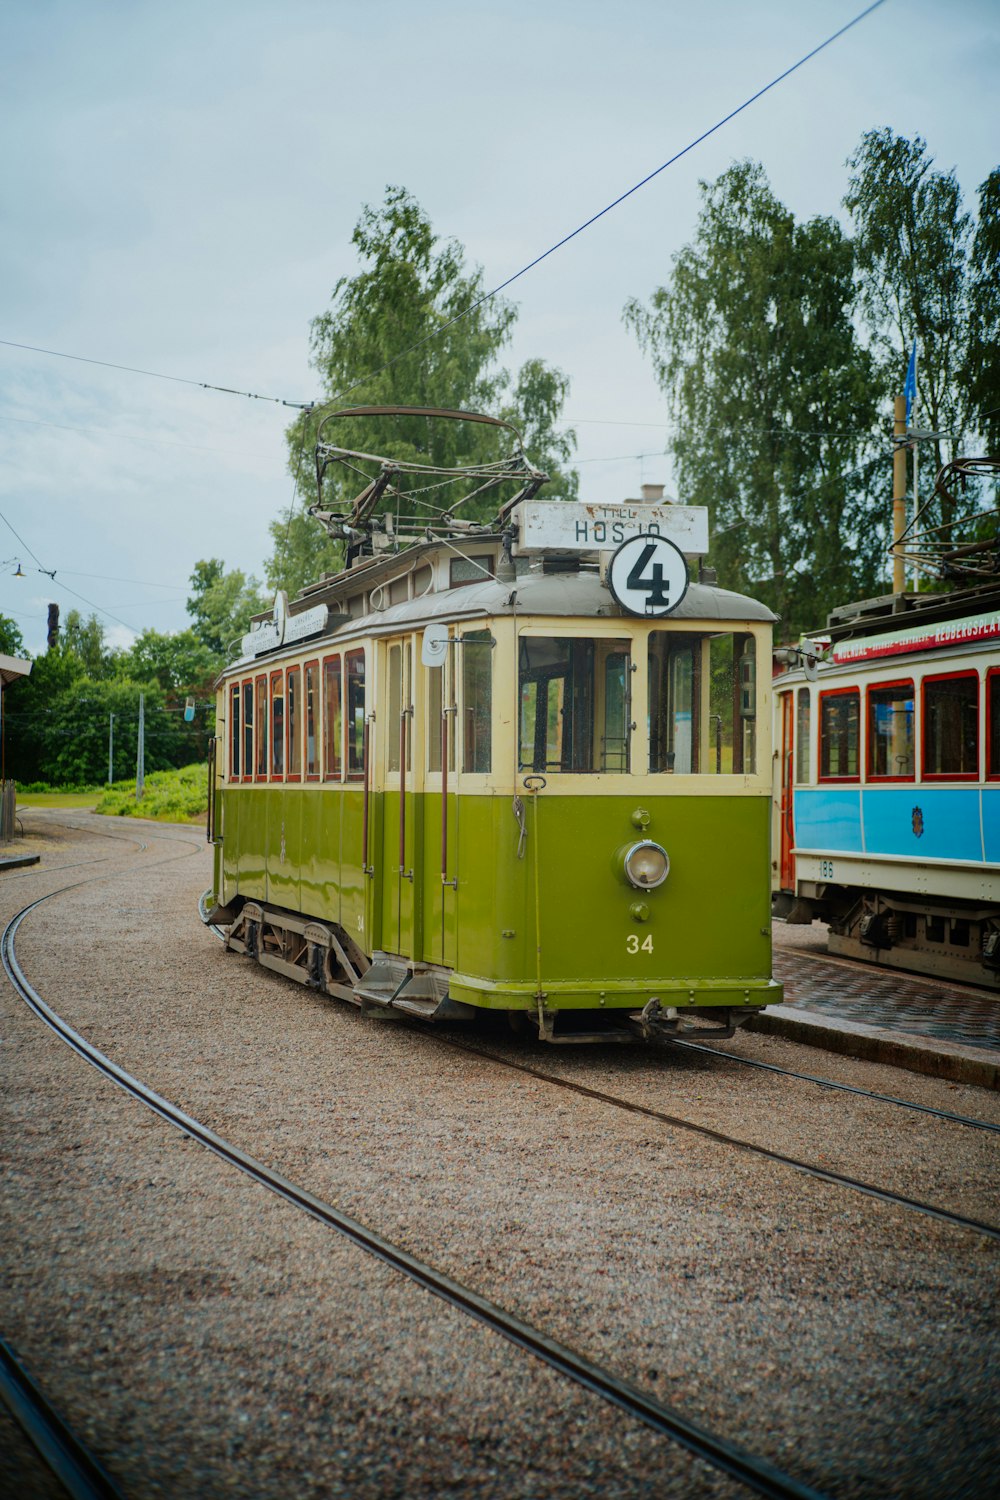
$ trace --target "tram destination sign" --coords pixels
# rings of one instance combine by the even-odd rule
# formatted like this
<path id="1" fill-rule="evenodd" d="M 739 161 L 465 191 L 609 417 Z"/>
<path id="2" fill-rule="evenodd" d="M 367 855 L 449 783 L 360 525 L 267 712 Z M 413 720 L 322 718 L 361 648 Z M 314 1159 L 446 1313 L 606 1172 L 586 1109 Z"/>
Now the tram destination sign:
<path id="1" fill-rule="evenodd" d="M 610 560 L 607 573 L 608 586 L 617 603 L 629 613 L 646 617 L 662 617 L 676 609 L 685 595 L 689 583 L 686 559 L 676 544 L 663 537 L 644 533 L 627 539 L 617 548 Z"/>
<path id="2" fill-rule="evenodd" d="M 704 556 L 708 551 L 708 511 L 706 507 L 690 507 L 677 504 L 657 505 L 623 503 L 613 504 L 586 504 L 578 502 L 525 502 L 514 510 L 514 518 L 520 528 L 516 551 L 520 554 L 542 552 L 613 551 L 633 537 L 645 535 L 663 537 L 688 557 Z"/>
<path id="3" fill-rule="evenodd" d="M 307 638 L 324 630 L 327 624 L 328 612 L 326 605 L 320 605 L 295 615 L 288 614 L 287 595 L 280 590 L 276 597 L 271 620 L 259 622 L 248 634 L 243 636 L 241 646 L 243 657 L 251 657 Z"/>

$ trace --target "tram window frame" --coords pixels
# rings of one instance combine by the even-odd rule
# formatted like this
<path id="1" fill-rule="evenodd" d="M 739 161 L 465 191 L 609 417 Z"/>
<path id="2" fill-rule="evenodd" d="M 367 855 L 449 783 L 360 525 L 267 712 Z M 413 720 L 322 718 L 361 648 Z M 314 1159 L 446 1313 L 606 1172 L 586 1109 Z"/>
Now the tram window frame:
<path id="1" fill-rule="evenodd" d="M 242 723 L 243 731 L 243 748 L 241 782 L 251 783 L 254 777 L 255 755 L 255 685 L 252 678 L 246 678 L 242 680 L 243 706 Z"/>
<path id="2" fill-rule="evenodd" d="M 297 783 L 302 780 L 302 749 L 300 729 L 301 667 L 296 665 L 288 668 L 286 672 L 285 695 L 285 730 L 286 734 L 285 757 L 285 777 L 287 781 Z"/>
<path id="3" fill-rule="evenodd" d="M 980 779 L 981 753 L 981 741 L 979 715 L 980 703 L 980 679 L 978 671 L 971 669 L 963 672 L 936 673 L 923 677 L 921 684 L 921 731 L 920 735 L 921 765 L 921 780 L 931 782 L 975 782 Z M 931 728 L 931 712 L 928 702 L 928 688 L 934 689 L 936 684 L 971 680 L 975 685 L 975 768 L 971 771 L 936 771 L 928 769 L 928 738 Z"/>
<path id="4" fill-rule="evenodd" d="M 282 668 L 269 673 L 269 779 L 272 783 L 284 781 L 286 721 L 285 674 Z"/>
<path id="5" fill-rule="evenodd" d="M 819 694 L 819 751 L 818 782 L 825 784 L 856 784 L 860 783 L 863 750 L 861 706 L 861 691 L 858 685 L 824 691 Z M 856 710 L 856 772 L 843 774 L 829 772 L 825 770 L 829 740 L 826 732 L 825 715 L 827 704 L 836 699 L 849 699 L 854 698 Z"/>
<path id="6" fill-rule="evenodd" d="M 812 692 L 809 686 L 797 688 L 795 695 L 795 723 L 794 727 L 795 743 L 795 784 L 803 785 L 811 783 L 812 721 Z"/>
<path id="7" fill-rule="evenodd" d="M 866 758 L 865 763 L 866 781 L 878 783 L 913 783 L 916 778 L 916 703 L 915 683 L 912 678 L 876 682 L 868 685 L 866 691 Z M 910 717 L 909 733 L 911 750 L 910 757 L 911 770 L 907 773 L 879 772 L 874 771 L 876 741 L 876 716 L 873 711 L 873 699 L 877 694 L 894 692 L 901 689 L 909 689 Z M 901 701 L 898 696 L 893 701 Z"/>
<path id="8" fill-rule="evenodd" d="M 985 780 L 1000 780 L 1000 667 L 988 669 L 985 681 Z"/>
<path id="9" fill-rule="evenodd" d="M 255 782 L 267 782 L 269 767 L 268 750 L 269 711 L 268 692 L 268 678 L 266 673 L 255 677 L 255 706 L 254 719 L 255 741 L 254 778 Z"/>
<path id="10" fill-rule="evenodd" d="M 229 694 L 229 777 L 230 781 L 239 781 L 241 774 L 242 727 L 241 714 L 242 683 L 237 682 L 230 685 Z"/>
<path id="11" fill-rule="evenodd" d="M 337 782 L 343 780 L 344 746 L 344 678 L 341 652 L 322 657 L 322 779 L 326 782 Z M 335 700 L 336 705 L 331 719 L 331 683 L 335 684 L 336 689 Z"/>
<path id="12" fill-rule="evenodd" d="M 366 664 L 364 647 L 344 653 L 344 705 L 343 720 L 346 742 L 344 762 L 346 781 L 361 781 L 365 776 L 364 753 L 364 733 L 366 718 Z"/>
<path id="13" fill-rule="evenodd" d="M 455 772 L 455 723 L 457 716 L 457 706 L 454 701 L 455 688 L 454 675 L 454 653 L 449 647 L 444 662 L 439 666 L 426 668 L 424 694 L 427 744 L 426 767 L 428 774 L 441 775 L 441 759 L 442 719 L 447 720 L 448 774 Z"/>
<path id="14" fill-rule="evenodd" d="M 321 676 L 319 658 L 305 662 L 303 669 L 304 741 L 303 764 L 305 782 L 318 782 L 321 778 L 322 749 Z M 312 747 L 312 757 L 310 757 L 310 743 Z"/>
<path id="15" fill-rule="evenodd" d="M 518 705 L 517 738 L 519 772 L 550 775 L 630 775 L 632 751 L 632 666 L 634 642 L 630 635 L 564 633 L 556 625 L 551 631 L 527 630 L 518 636 Z M 618 726 L 619 734 L 608 732 Z"/>
<path id="16" fill-rule="evenodd" d="M 462 775 L 489 775 L 492 771 L 493 706 L 493 656 L 494 640 L 489 629 L 465 631 L 460 635 L 462 744 Z M 485 682 L 485 695 L 481 690 Z"/>

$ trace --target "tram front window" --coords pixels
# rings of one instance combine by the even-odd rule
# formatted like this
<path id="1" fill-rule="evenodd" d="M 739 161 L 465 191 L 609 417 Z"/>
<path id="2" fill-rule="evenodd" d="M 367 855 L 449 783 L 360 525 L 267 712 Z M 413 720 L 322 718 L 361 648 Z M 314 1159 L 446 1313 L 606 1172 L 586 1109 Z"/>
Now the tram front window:
<path id="1" fill-rule="evenodd" d="M 726 631 L 711 635 L 676 631 L 651 631 L 648 638 L 648 664 L 650 772 L 688 774 L 751 774 L 755 765 L 756 679 L 753 637 Z"/>
<path id="2" fill-rule="evenodd" d="M 519 652 L 519 767 L 523 772 L 626 773 L 630 770 L 630 642 L 626 639 L 521 636 Z"/>

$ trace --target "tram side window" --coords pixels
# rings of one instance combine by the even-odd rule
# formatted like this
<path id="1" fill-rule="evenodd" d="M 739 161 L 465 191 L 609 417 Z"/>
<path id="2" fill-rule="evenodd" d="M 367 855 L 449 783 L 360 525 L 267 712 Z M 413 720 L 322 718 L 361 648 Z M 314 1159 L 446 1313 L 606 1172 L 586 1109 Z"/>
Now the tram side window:
<path id="1" fill-rule="evenodd" d="M 975 778 L 978 774 L 978 674 L 971 673 L 953 677 L 925 679 L 923 686 L 923 773 L 925 777 Z"/>
<path id="2" fill-rule="evenodd" d="M 846 691 L 820 694 L 820 779 L 839 780 L 857 780 L 859 776 L 860 691 L 853 689 Z"/>
<path id="3" fill-rule="evenodd" d="M 810 779 L 811 747 L 810 739 L 811 721 L 811 690 L 807 688 L 800 688 L 797 693 L 796 746 L 796 782 L 807 783 Z"/>
<path id="4" fill-rule="evenodd" d="M 461 651 L 463 702 L 463 770 L 467 773 L 488 773 L 491 769 L 492 705 L 492 641 L 489 631 L 476 631 L 463 634 Z"/>
<path id="5" fill-rule="evenodd" d="M 318 663 L 314 662 L 306 664 L 305 671 L 305 730 L 306 734 L 305 755 L 305 768 L 307 777 L 318 777 L 320 770 L 317 732 L 318 702 Z"/>
<path id="6" fill-rule="evenodd" d="M 241 741 L 240 710 L 241 690 L 238 684 L 231 687 L 230 698 L 230 778 L 236 780 L 240 775 L 240 763 Z"/>
<path id="7" fill-rule="evenodd" d="M 284 769 L 285 719 L 284 674 L 280 672 L 271 675 L 271 774 L 278 777 L 282 776 Z"/>
<path id="8" fill-rule="evenodd" d="M 289 668 L 287 676 L 287 703 L 286 707 L 287 721 L 287 774 L 298 780 L 301 774 L 301 748 L 299 727 L 300 667 Z"/>
<path id="9" fill-rule="evenodd" d="M 256 709 L 255 713 L 257 738 L 255 770 L 258 778 L 266 778 L 268 769 L 268 685 L 266 675 L 256 678 Z"/>
<path id="10" fill-rule="evenodd" d="M 364 773 L 365 689 L 365 661 L 363 649 L 347 653 L 345 660 L 346 675 L 347 729 L 347 773 L 349 779 L 360 779 Z"/>
<path id="11" fill-rule="evenodd" d="M 987 773 L 990 778 L 1000 778 L 1000 668 L 989 671 L 988 678 L 987 729 L 989 751 Z"/>
<path id="12" fill-rule="evenodd" d="M 867 774 L 870 779 L 914 779 L 914 691 L 912 682 L 902 682 L 868 690 L 868 757 Z"/>
<path id="13" fill-rule="evenodd" d="M 246 681 L 242 686 L 243 702 L 243 742 L 242 773 L 244 777 L 251 777 L 253 770 L 254 742 L 254 688 L 252 682 Z"/>
<path id="14" fill-rule="evenodd" d="M 699 769 L 700 753 L 699 717 L 698 713 L 702 665 L 701 637 L 689 633 L 654 631 L 648 636 L 648 665 L 650 772 L 694 773 Z M 713 735 L 712 762 L 721 757 L 723 748 L 721 741 Z M 731 679 L 722 690 L 731 705 L 732 688 Z"/>
<path id="15" fill-rule="evenodd" d="M 455 713 L 444 710 L 453 706 L 445 699 L 451 697 L 454 690 L 451 673 L 450 655 L 447 664 L 427 669 L 428 767 L 429 772 L 441 773 L 442 729 L 446 735 L 448 750 L 448 770 L 455 771 Z"/>
<path id="16" fill-rule="evenodd" d="M 543 772 L 624 773 L 629 771 L 631 734 L 630 641 L 622 639 L 559 638 L 521 636 L 519 654 L 519 769 Z"/>
<path id="17" fill-rule="evenodd" d="M 342 701 L 341 657 L 337 655 L 325 659 L 323 665 L 324 728 L 324 775 L 327 780 L 340 779 L 342 762 L 342 728 L 343 724 Z"/>

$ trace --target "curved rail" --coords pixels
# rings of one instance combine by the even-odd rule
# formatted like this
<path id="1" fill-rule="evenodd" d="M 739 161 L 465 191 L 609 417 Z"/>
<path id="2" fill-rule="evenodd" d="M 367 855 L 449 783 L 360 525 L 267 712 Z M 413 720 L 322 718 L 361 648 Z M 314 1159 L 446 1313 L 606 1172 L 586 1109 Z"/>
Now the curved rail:
<path id="1" fill-rule="evenodd" d="M 12 1346 L 0 1338 L 0 1395 L 42 1458 L 74 1500 L 124 1500 L 122 1491 L 49 1402 L 22 1364 Z"/>
<path id="2" fill-rule="evenodd" d="M 355 1219 L 322 1200 L 232 1144 L 115 1064 L 52 1010 L 30 984 L 17 959 L 14 942 L 19 925 L 30 912 L 59 891 L 32 902 L 9 921 L 0 940 L 0 955 L 9 979 L 25 1003 L 69 1047 L 111 1081 L 166 1121 L 262 1186 L 338 1233 L 436 1296 L 481 1323 L 574 1382 L 753 1490 L 773 1500 L 825 1500 L 821 1493 L 784 1473 L 766 1460 L 713 1433 L 486 1298 L 469 1287 L 415 1257 Z"/>

